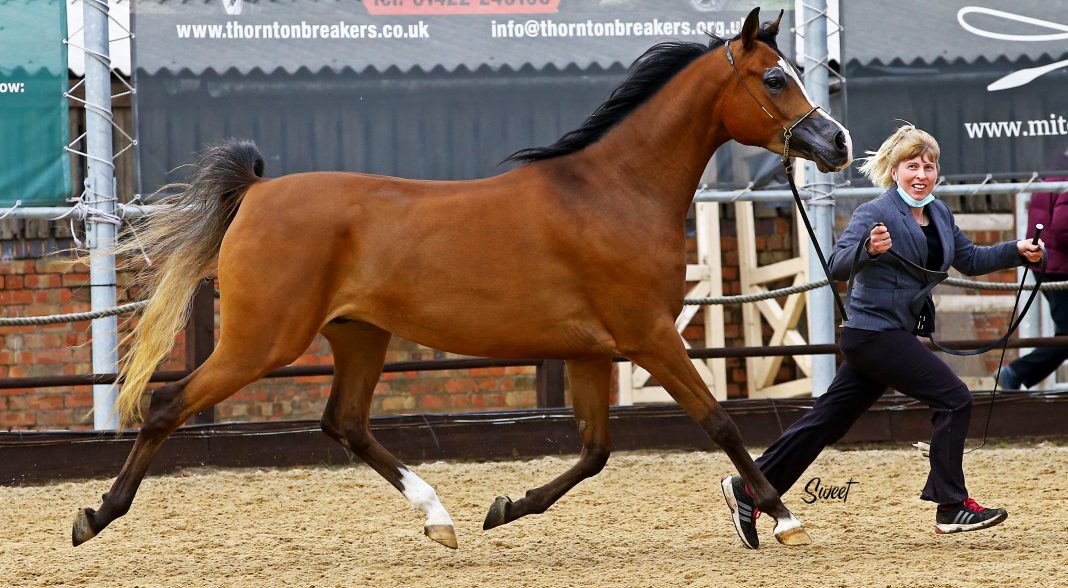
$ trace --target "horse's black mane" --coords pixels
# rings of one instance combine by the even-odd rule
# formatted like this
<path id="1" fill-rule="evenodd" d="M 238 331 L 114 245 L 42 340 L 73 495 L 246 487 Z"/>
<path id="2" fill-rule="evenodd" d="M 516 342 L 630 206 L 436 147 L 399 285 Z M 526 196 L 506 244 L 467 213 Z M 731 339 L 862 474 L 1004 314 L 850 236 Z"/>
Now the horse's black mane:
<path id="1" fill-rule="evenodd" d="M 578 151 L 597 141 L 639 106 L 652 96 L 680 71 L 699 57 L 723 45 L 726 39 L 711 34 L 709 44 L 676 41 L 662 42 L 651 47 L 630 66 L 627 78 L 614 89 L 609 98 L 588 117 L 580 127 L 568 132 L 550 146 L 528 148 L 517 151 L 501 162 L 532 162 L 557 157 Z M 776 32 L 763 27 L 758 35 L 758 39 L 778 51 L 775 39 Z"/>

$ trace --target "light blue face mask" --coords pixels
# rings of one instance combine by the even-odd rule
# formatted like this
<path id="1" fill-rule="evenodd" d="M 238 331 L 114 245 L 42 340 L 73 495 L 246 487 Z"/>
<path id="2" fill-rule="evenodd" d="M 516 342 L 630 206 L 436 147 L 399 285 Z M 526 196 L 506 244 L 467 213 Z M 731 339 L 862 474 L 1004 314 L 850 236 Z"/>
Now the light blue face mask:
<path id="1" fill-rule="evenodd" d="M 911 207 L 917 208 L 921 208 L 931 202 L 935 199 L 933 193 L 929 194 L 921 200 L 917 200 L 906 192 L 898 185 L 897 187 L 897 191 L 902 200 Z"/>

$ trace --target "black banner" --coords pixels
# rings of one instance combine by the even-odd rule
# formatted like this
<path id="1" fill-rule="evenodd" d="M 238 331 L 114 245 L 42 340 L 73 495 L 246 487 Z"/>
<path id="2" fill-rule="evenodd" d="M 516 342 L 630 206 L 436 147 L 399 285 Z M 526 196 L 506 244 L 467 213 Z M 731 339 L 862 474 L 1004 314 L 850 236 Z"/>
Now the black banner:
<path id="1" fill-rule="evenodd" d="M 609 67 L 616 63 L 629 64 L 649 46 L 663 40 L 707 41 L 709 34 L 730 37 L 736 35 L 749 11 L 760 4 L 765 21 L 775 19 L 780 9 L 792 10 L 793 0 L 581 0 L 364 0 L 304 1 L 196 0 L 185 2 L 146 0 L 134 4 L 136 67 L 151 75 L 161 71 L 224 71 L 233 67 L 244 73 L 255 70 L 295 72 L 302 68 L 310 71 L 351 69 L 359 73 L 370 67 L 381 73 L 392 68 L 405 72 L 415 67 L 427 72 L 440 67 L 450 72 L 462 66 L 470 70 L 552 66 Z M 779 37 L 784 54 L 792 55 L 792 34 Z M 792 11 L 784 19 L 792 24 Z"/>
<path id="2" fill-rule="evenodd" d="M 138 153 L 142 193 L 182 179 L 183 167 L 205 145 L 231 136 L 254 139 L 265 155 L 268 176 L 311 170 L 344 170 L 425 179 L 471 179 L 503 172 L 499 162 L 517 149 L 547 145 L 581 124 L 623 78 L 626 67 L 652 45 L 669 39 L 708 43 L 707 32 L 732 37 L 758 1 L 765 21 L 778 17 L 778 7 L 793 8 L 793 0 L 661 0 L 273 0 L 140 0 L 133 5 L 133 57 L 137 94 Z M 751 181 L 766 182 L 779 168 L 774 154 L 732 144 L 721 148 L 705 179 L 720 187 L 744 187 Z M 786 10 L 778 46 L 788 56 L 793 52 L 792 11 Z"/>
<path id="3" fill-rule="evenodd" d="M 952 179 L 1017 178 L 1026 180 L 1034 171 L 1044 175 L 1068 170 L 1068 24 L 1063 3 L 1034 0 L 989 0 L 980 8 L 965 0 L 906 0 L 890 6 L 874 0 L 842 2 L 843 42 L 847 96 L 847 120 L 857 151 L 874 150 L 903 119 L 931 132 L 942 146 L 941 172 Z"/>

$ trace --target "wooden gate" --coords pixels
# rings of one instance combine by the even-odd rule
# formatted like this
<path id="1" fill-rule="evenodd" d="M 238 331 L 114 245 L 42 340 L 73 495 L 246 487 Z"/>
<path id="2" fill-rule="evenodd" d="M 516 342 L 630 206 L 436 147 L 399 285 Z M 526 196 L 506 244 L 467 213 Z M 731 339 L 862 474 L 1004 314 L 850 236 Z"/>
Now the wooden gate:
<path id="1" fill-rule="evenodd" d="M 757 239 L 752 202 L 736 202 L 735 207 L 738 241 L 740 290 L 744 295 L 768 292 L 770 283 L 788 280 L 793 286 L 808 283 L 808 239 L 804 231 L 795 230 L 801 223 L 795 211 L 793 235 L 797 235 L 797 249 L 801 256 L 760 267 L 757 262 Z M 786 296 L 782 303 L 775 299 L 742 304 L 743 332 L 746 347 L 807 344 L 797 328 L 808 298 L 803 293 Z M 695 203 L 697 243 L 697 263 L 687 266 L 686 280 L 688 285 L 687 298 L 722 297 L 722 270 L 719 205 L 715 203 Z M 806 356 L 794 356 L 803 377 L 793 380 L 775 383 L 783 357 L 746 358 L 748 398 L 778 398 L 808 394 L 811 390 L 811 361 Z M 672 401 L 667 392 L 653 381 L 647 371 L 628 362 L 619 365 L 619 405 Z M 705 310 L 705 347 L 725 347 L 723 305 L 687 305 L 675 322 L 680 335 L 701 309 Z M 695 367 L 718 400 L 726 400 L 726 363 L 724 359 L 693 360 Z M 765 324 L 770 329 L 770 336 L 764 339 Z"/>

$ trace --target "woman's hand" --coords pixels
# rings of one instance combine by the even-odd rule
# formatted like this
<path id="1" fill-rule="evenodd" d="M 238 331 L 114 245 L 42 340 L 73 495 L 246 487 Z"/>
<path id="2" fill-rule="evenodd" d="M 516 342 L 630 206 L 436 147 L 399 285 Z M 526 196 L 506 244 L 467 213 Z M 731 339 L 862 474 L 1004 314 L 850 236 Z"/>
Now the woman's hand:
<path id="1" fill-rule="evenodd" d="M 1017 247 L 1019 254 L 1031 263 L 1035 263 L 1041 260 L 1042 256 L 1042 251 L 1039 247 L 1044 247 L 1044 243 L 1040 238 L 1037 245 L 1032 244 L 1030 240 L 1021 240 L 1017 242 Z"/>
<path id="2" fill-rule="evenodd" d="M 878 255 L 887 252 L 892 246 L 892 241 L 888 230 L 884 225 L 880 224 L 871 230 L 869 237 L 870 239 L 867 249 L 868 254 L 872 256 Z"/>

